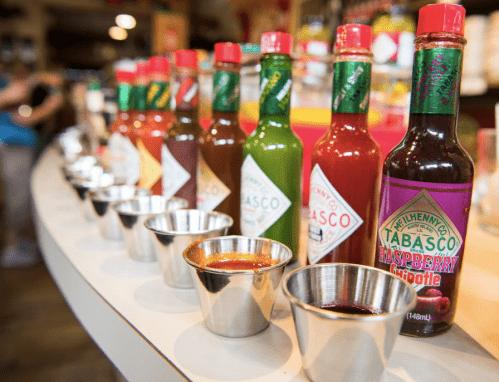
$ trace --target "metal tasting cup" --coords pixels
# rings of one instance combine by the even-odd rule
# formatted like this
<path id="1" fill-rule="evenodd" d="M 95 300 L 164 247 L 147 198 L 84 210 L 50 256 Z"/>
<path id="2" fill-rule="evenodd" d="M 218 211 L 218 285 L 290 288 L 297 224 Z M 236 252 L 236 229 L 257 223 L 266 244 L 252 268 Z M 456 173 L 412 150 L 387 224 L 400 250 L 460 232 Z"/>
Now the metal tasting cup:
<path id="1" fill-rule="evenodd" d="M 417 296 L 415 290 L 409 283 L 390 273 L 371 267 L 348 264 L 334 263 L 316 265 L 300 268 L 288 274 L 283 281 L 283 290 L 291 305 L 303 367 L 309 379 L 314 382 L 336 381 L 371 382 L 380 381 L 407 312 L 415 307 Z M 333 312 L 318 307 L 332 303 L 370 308 L 378 313 L 373 315 L 352 314 Z"/>
<path id="2" fill-rule="evenodd" d="M 190 288 L 195 288 L 188 264 L 184 260 L 182 254 L 185 249 L 191 244 L 196 241 L 214 237 L 226 235 L 227 231 L 233 224 L 233 220 L 229 215 L 217 212 L 209 212 L 192 209 L 183 209 L 169 212 L 147 219 L 145 225 L 153 234 L 153 240 L 157 255 L 161 265 L 164 282 L 172 287 L 185 289 Z"/>
<path id="3" fill-rule="evenodd" d="M 74 163 L 63 165 L 62 170 L 66 180 L 69 182 L 74 178 L 79 177 L 87 177 L 94 173 L 103 172 L 103 167 L 96 165 L 97 161 L 95 157 L 91 156 L 82 156 L 77 159 Z"/>
<path id="4" fill-rule="evenodd" d="M 146 196 L 150 195 L 150 190 L 133 186 L 125 185 L 119 186 L 112 186 L 100 189 L 95 189 L 88 192 L 88 196 L 90 197 L 95 213 L 101 234 L 108 240 L 120 241 L 123 240 L 123 234 L 118 215 L 116 211 L 112 208 L 112 204 L 124 200 L 131 199 L 137 196 Z"/>
<path id="5" fill-rule="evenodd" d="M 279 286 L 285 267 L 292 257 L 292 252 L 287 246 L 272 240 L 261 238 L 252 238 L 241 236 L 228 236 L 209 239 L 191 244 L 184 252 L 184 258 L 189 265 L 199 299 L 206 327 L 212 332 L 219 335 L 229 337 L 246 337 L 259 333 L 268 327 Z M 257 270 L 225 270 L 202 267 L 203 260 L 211 256 L 225 253 L 233 253 L 265 255 L 279 262 L 275 265 Z"/>
<path id="6" fill-rule="evenodd" d="M 89 221 L 95 221 L 95 213 L 90 199 L 87 195 L 89 190 L 111 186 L 111 185 L 124 184 L 124 180 L 117 178 L 113 175 L 108 173 L 102 173 L 98 175 L 88 178 L 74 178 L 70 181 L 77 194 L 85 217 Z"/>
<path id="7" fill-rule="evenodd" d="M 151 234 L 144 224 L 147 219 L 153 215 L 157 215 L 166 212 L 188 207 L 188 201 L 184 199 L 175 197 L 169 198 L 157 195 L 150 196 L 142 196 L 132 199 L 115 203 L 113 207 L 117 211 L 123 232 L 125 241 L 129 255 L 133 260 L 145 262 L 157 261 L 157 257 L 154 248 Z"/>

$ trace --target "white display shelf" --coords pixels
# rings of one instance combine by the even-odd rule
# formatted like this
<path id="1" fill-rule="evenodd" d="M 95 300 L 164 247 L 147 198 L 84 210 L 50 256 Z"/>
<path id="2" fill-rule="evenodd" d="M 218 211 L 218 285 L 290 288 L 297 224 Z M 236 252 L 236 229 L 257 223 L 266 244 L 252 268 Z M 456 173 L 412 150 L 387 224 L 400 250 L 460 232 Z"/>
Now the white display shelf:
<path id="1" fill-rule="evenodd" d="M 189 380 L 198 382 L 219 381 L 308 381 L 302 368 L 289 304 L 280 290 L 275 307 L 270 327 L 258 335 L 241 339 L 228 339 L 213 334 L 204 327 L 197 297 L 194 290 L 176 290 L 163 284 L 158 263 L 145 264 L 133 261 L 127 255 L 124 244 L 107 241 L 100 236 L 97 225 L 84 220 L 75 193 L 63 178 L 61 171 L 62 160 L 54 149 L 48 149 L 38 163 L 32 177 L 32 189 L 37 230 L 45 262 L 69 305 L 89 334 L 107 356 L 130 382 L 179 381 Z M 496 341 L 499 328 L 499 239 L 491 237 L 491 249 L 495 250 L 495 273 L 489 273 L 490 266 L 480 267 L 480 256 L 463 269 L 460 306 L 469 305 L 471 309 L 458 311 L 458 321 L 475 339 L 457 325 L 444 335 L 428 339 L 417 339 L 399 336 L 383 377 L 383 382 L 416 381 L 499 381 L 499 362 L 474 339 L 479 341 L 497 357 L 499 353 L 499 345 Z M 469 251 L 480 251 L 480 242 L 470 234 Z M 487 322 L 480 321 L 481 315 L 486 315 Z"/>

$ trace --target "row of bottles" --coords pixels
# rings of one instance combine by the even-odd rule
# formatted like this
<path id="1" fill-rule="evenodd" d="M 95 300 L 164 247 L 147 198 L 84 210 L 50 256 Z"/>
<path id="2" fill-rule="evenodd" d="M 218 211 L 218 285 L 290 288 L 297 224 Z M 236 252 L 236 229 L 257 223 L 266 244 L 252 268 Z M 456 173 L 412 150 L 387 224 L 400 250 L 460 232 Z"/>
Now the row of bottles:
<path id="1" fill-rule="evenodd" d="M 390 153 L 383 164 L 381 151 L 370 135 L 367 125 L 371 79 L 372 51 L 371 26 L 349 24 L 338 27 L 335 48 L 331 127 L 313 149 L 309 212 L 308 263 L 343 262 L 377 266 L 403 277 L 417 289 L 419 295 L 417 308 L 407 316 L 402 332 L 411 335 L 424 336 L 437 334 L 448 329 L 453 321 L 470 204 L 473 174 L 472 162 L 457 140 L 456 131 L 462 54 L 465 41 L 463 35 L 464 7 L 440 3 L 420 9 L 414 65 L 409 128 L 405 137 Z M 300 238 L 303 153 L 302 143 L 290 127 L 291 64 L 292 38 L 288 33 L 271 32 L 261 35 L 260 112 L 258 126 L 248 138 L 238 124 L 241 49 L 238 44 L 215 44 L 215 60 L 213 118 L 210 128 L 203 132 L 198 121 L 199 89 L 197 75 L 198 62 L 195 51 L 183 50 L 175 52 L 176 81 L 179 85 L 174 116 L 169 109 L 169 63 L 165 58 L 153 57 L 147 68 L 139 64 L 135 78 L 118 72 L 118 90 L 119 118 L 111 128 L 110 147 L 114 138 L 120 150 L 109 150 L 126 164 L 121 167 L 134 176 L 128 179 L 165 196 L 178 196 L 188 199 L 190 207 L 226 212 L 235 219 L 232 233 L 270 238 L 288 245 L 297 259 Z"/>

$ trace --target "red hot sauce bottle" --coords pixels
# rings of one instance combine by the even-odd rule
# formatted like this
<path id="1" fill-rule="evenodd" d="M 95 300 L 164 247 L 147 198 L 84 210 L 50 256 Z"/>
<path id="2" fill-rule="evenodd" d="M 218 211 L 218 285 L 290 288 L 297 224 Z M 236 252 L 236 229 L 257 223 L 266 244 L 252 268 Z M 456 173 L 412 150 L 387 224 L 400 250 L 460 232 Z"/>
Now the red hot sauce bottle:
<path id="1" fill-rule="evenodd" d="M 169 85 L 170 63 L 168 59 L 164 57 L 155 56 L 150 58 L 148 62 L 149 68 L 149 75 L 150 81 L 147 93 L 147 119 L 140 129 L 135 129 L 135 135 L 136 145 L 140 155 L 141 176 L 137 186 L 151 190 L 153 195 L 162 195 L 162 149 L 164 138 L 164 133 L 172 126 L 172 120 L 170 108 L 170 89 Z"/>
<path id="2" fill-rule="evenodd" d="M 175 98 L 176 102 L 175 120 L 173 126 L 166 133 L 162 153 L 163 181 L 163 195 L 168 197 L 177 196 L 186 199 L 189 203 L 189 208 L 197 208 L 197 177 L 198 155 L 199 146 L 198 141 L 202 131 L 198 121 L 199 88 L 198 81 L 198 64 L 197 53 L 192 50 L 180 50 L 175 52 L 175 62 L 177 70 L 176 80 L 180 84 Z"/>
<path id="3" fill-rule="evenodd" d="M 241 47 L 237 44 L 227 43 L 217 43 L 214 47 L 216 61 L 213 85 L 214 85 L 213 116 L 211 126 L 203 134 L 200 139 L 200 164 L 198 172 L 198 208 L 204 210 L 214 210 L 228 214 L 234 219 L 234 224 L 229 230 L 230 234 L 240 235 L 240 194 L 241 172 L 243 153 L 243 146 L 247 138 L 246 134 L 241 128 L 238 121 L 240 82 Z"/>
<path id="4" fill-rule="evenodd" d="M 332 119 L 330 129 L 315 145 L 312 155 L 312 166 L 309 211 L 309 226 L 308 259 L 309 264 L 333 262 L 353 263 L 374 266 L 374 260 L 382 161 L 381 149 L 368 132 L 367 119 L 371 79 L 371 27 L 358 24 L 347 24 L 338 27 L 335 49 L 333 90 Z"/>
<path id="5" fill-rule="evenodd" d="M 420 9 L 415 50 L 409 126 L 403 141 L 390 152 L 384 162 L 381 195 L 376 262 L 376 266 L 400 276 L 413 285 L 418 294 L 417 306 L 407 315 L 400 333 L 419 337 L 437 335 L 451 328 L 456 308 L 458 283 L 463 257 L 464 246 L 470 208 L 474 170 L 472 161 L 458 141 L 456 131 L 463 49 L 466 42 L 463 36 L 465 9 L 458 5 L 439 4 L 426 6 Z"/>

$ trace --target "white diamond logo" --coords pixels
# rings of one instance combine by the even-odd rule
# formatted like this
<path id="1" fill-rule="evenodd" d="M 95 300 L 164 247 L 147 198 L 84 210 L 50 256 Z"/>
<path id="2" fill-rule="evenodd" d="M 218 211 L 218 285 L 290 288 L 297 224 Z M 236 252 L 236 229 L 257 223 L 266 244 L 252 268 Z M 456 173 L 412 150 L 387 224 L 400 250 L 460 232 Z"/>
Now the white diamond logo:
<path id="1" fill-rule="evenodd" d="M 197 180 L 197 208 L 206 211 L 212 211 L 230 195 L 231 191 L 215 174 L 210 168 L 201 155 L 200 154 L 198 163 Z"/>
<path id="2" fill-rule="evenodd" d="M 163 182 L 163 196 L 168 197 L 173 197 L 187 182 L 191 177 L 190 173 L 184 169 L 180 163 L 176 160 L 169 150 L 165 144 L 163 144 L 162 149 L 162 160 Z"/>
<path id="3" fill-rule="evenodd" d="M 123 146 L 123 151 L 125 154 L 125 164 L 127 173 L 126 178 L 127 179 L 126 183 L 130 185 L 136 184 L 139 180 L 141 175 L 140 160 L 140 154 L 138 150 L 132 143 L 129 138 L 125 138 L 122 142 Z"/>
<path id="4" fill-rule="evenodd" d="M 251 155 L 248 155 L 243 162 L 241 184 L 241 230 L 243 235 L 252 237 L 256 237 L 261 235 L 269 228 L 285 213 L 292 203 L 286 196 L 260 168 Z"/>

